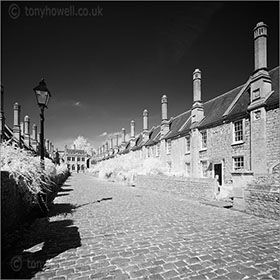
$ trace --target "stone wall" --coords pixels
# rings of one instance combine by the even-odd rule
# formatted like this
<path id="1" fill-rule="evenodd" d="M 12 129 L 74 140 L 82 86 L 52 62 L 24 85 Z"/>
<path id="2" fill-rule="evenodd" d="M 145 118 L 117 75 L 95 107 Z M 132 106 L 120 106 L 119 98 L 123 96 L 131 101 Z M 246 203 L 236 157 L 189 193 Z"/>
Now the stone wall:
<path id="1" fill-rule="evenodd" d="M 35 204 L 34 198 L 28 190 L 26 186 L 23 182 L 19 182 L 19 185 L 17 185 L 14 179 L 9 177 L 9 173 L 5 171 L 1 171 L 1 231 L 6 232 L 11 230 L 17 225 L 21 223 L 28 215 L 31 211 L 32 208 Z"/>
<path id="2" fill-rule="evenodd" d="M 136 187 L 165 192 L 181 195 L 188 199 L 194 200 L 205 201 L 212 200 L 214 196 L 215 179 L 211 178 L 194 178 L 172 177 L 160 175 L 150 176 L 141 175 L 137 175 L 135 181 Z"/>
<path id="3" fill-rule="evenodd" d="M 266 120 L 266 128 L 267 136 L 266 134 L 267 148 L 267 162 L 268 168 L 270 168 L 280 161 L 280 112 L 279 108 L 273 110 L 267 111 Z"/>
<path id="4" fill-rule="evenodd" d="M 20 225 L 28 220 L 32 210 L 37 206 L 37 202 L 35 196 L 31 194 L 26 185 L 21 181 L 17 184 L 13 178 L 9 176 L 9 172 L 5 171 L 1 171 L 1 229 L 2 233 L 10 232 Z M 57 191 L 67 178 L 70 174 L 66 173 L 64 174 L 60 174 L 53 179 L 55 183 L 52 187 L 52 192 L 48 193 L 47 198 L 47 202 L 51 202 L 55 197 Z"/>
<path id="5" fill-rule="evenodd" d="M 280 186 L 278 185 L 273 186 L 257 184 L 252 184 L 254 183 L 248 185 L 244 192 L 245 204 L 245 211 L 250 214 L 267 218 L 278 219 L 280 218 Z"/>

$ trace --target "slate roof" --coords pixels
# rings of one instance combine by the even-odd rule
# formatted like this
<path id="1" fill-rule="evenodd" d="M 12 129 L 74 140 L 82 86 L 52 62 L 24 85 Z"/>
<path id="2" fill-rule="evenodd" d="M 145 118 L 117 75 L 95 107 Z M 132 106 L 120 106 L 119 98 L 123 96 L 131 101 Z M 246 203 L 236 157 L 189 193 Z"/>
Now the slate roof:
<path id="1" fill-rule="evenodd" d="M 66 152 L 66 156 L 79 156 L 86 155 L 86 152 L 84 150 L 74 149 L 67 149 Z"/>
<path id="2" fill-rule="evenodd" d="M 248 116 L 247 108 L 250 102 L 250 95 L 245 83 L 244 84 L 235 88 L 204 103 L 203 102 L 204 112 L 204 116 L 203 120 L 199 123 L 198 128 L 202 129 L 215 126 L 220 124 L 224 121 L 231 121 L 232 119 L 241 118 Z M 185 135 L 189 132 L 191 124 L 191 110 L 189 110 L 177 116 L 170 119 L 170 132 L 166 135 L 165 135 L 164 139 L 169 139 L 174 138 Z M 269 71 L 269 74 L 272 80 L 272 87 L 273 91 L 266 101 L 267 108 L 279 107 L 279 66 Z M 152 145 L 154 144 L 151 140 L 148 144 Z"/>
<path id="3" fill-rule="evenodd" d="M 156 127 L 154 127 L 152 128 L 150 133 L 149 136 L 149 141 L 148 139 L 146 143 L 144 143 L 144 146 L 151 146 L 159 142 L 160 136 L 160 129 L 161 129 L 160 125 Z"/>

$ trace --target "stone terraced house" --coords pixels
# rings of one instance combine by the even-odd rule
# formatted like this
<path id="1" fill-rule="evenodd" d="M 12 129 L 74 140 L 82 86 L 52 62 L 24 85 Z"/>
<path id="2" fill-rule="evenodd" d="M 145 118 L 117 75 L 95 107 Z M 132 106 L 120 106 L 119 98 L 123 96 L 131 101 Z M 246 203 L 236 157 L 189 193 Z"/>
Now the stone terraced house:
<path id="1" fill-rule="evenodd" d="M 220 185 L 232 184 L 234 178 L 237 174 L 246 178 L 246 175 L 269 174 L 275 166 L 279 165 L 280 159 L 280 133 L 279 110 L 279 66 L 269 71 L 267 67 L 267 55 L 266 51 L 267 33 L 267 26 L 261 21 L 254 29 L 254 54 L 255 60 L 254 71 L 245 83 L 206 102 L 202 102 L 201 81 L 202 77 L 200 69 L 196 69 L 193 73 L 193 103 L 191 108 L 177 116 L 168 118 L 167 109 L 167 96 L 163 95 L 161 99 L 162 113 L 162 120 L 158 126 L 148 129 L 148 110 L 143 111 L 143 131 L 136 138 L 134 130 L 135 122 L 131 121 L 131 133 L 129 141 L 125 142 L 125 130 L 123 129 L 123 140 L 120 146 L 117 140 L 111 139 L 110 149 L 108 143 L 98 149 L 98 160 L 105 160 L 120 154 L 133 153 L 139 158 L 157 157 L 168 164 L 171 173 L 189 177 L 213 177 L 217 179 Z"/>

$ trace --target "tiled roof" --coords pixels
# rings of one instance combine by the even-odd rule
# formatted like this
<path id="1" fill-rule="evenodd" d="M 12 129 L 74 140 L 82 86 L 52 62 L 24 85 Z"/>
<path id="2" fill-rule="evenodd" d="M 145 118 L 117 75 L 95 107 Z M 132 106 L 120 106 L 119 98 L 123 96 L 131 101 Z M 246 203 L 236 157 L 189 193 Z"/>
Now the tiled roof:
<path id="1" fill-rule="evenodd" d="M 185 112 L 170 120 L 170 132 L 163 138 L 165 139 L 174 138 L 178 136 L 184 132 L 184 131 L 188 130 L 190 125 L 190 121 L 188 121 L 190 118 L 191 111 L 190 110 L 186 112 Z"/>
<path id="2" fill-rule="evenodd" d="M 84 150 L 72 149 L 68 149 L 66 150 L 66 154 L 67 156 L 76 155 L 86 155 L 86 152 Z"/>
<path id="3" fill-rule="evenodd" d="M 248 114 L 247 109 L 250 102 L 250 95 L 247 89 L 246 88 L 246 84 L 237 87 L 204 103 L 203 102 L 204 112 L 204 119 L 200 122 L 198 127 L 201 129 L 209 127 L 220 124 L 224 121 L 244 117 Z M 165 139 L 174 138 L 185 135 L 190 130 L 191 120 L 190 121 L 191 110 L 189 110 L 175 117 L 170 119 L 170 132 L 163 138 Z M 272 80 L 272 85 L 273 93 L 267 98 L 266 103 L 268 108 L 277 106 L 279 108 L 279 66 L 269 71 L 269 74 Z M 230 111 L 225 114 L 225 113 L 228 109 Z"/>
<path id="4" fill-rule="evenodd" d="M 145 145 L 143 146 L 150 146 L 155 144 L 159 141 L 160 135 L 160 131 L 161 127 L 159 126 L 152 128 L 149 136 L 149 140 L 143 144 Z"/>

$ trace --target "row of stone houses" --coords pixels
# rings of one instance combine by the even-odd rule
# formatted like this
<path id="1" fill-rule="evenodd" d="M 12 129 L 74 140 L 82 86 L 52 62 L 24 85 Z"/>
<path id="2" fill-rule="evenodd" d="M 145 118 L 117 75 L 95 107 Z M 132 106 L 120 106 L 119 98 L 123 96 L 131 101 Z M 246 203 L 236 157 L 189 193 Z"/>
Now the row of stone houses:
<path id="1" fill-rule="evenodd" d="M 122 154 L 131 153 L 140 159 L 151 157 L 156 157 L 167 163 L 172 173 L 192 177 L 216 177 L 221 185 L 232 183 L 234 173 L 242 173 L 267 174 L 280 162 L 280 133 L 279 110 L 279 66 L 269 71 L 267 65 L 267 26 L 261 21 L 254 29 L 254 71 L 245 83 L 206 102 L 202 102 L 201 81 L 202 77 L 200 69 L 196 69 L 193 73 L 193 103 L 191 108 L 177 116 L 169 118 L 167 108 L 168 102 L 166 94 L 161 99 L 161 110 L 162 116 L 160 125 L 148 129 L 148 110 L 143 111 L 143 131 L 135 138 L 135 122 L 131 120 L 131 129 L 130 138 L 127 142 L 124 128 L 120 142 L 118 135 L 108 141 L 98 149 L 98 161 L 106 160 Z"/>
<path id="2" fill-rule="evenodd" d="M 40 154 L 40 133 L 38 133 L 36 124 L 32 124 L 32 132 L 31 129 L 30 118 L 27 114 L 21 122 L 21 106 L 17 103 L 14 104 L 13 111 L 14 120 L 13 121 L 13 126 L 12 128 L 8 126 L 5 120 L 4 107 L 4 89 L 1 84 L 1 89 L 0 122 L 0 141 L 10 141 L 16 144 L 16 146 L 23 148 L 32 152 L 35 154 Z M 45 151 L 45 156 L 48 157 L 53 158 L 55 151 L 54 145 L 49 139 L 45 139 L 44 143 Z"/>

